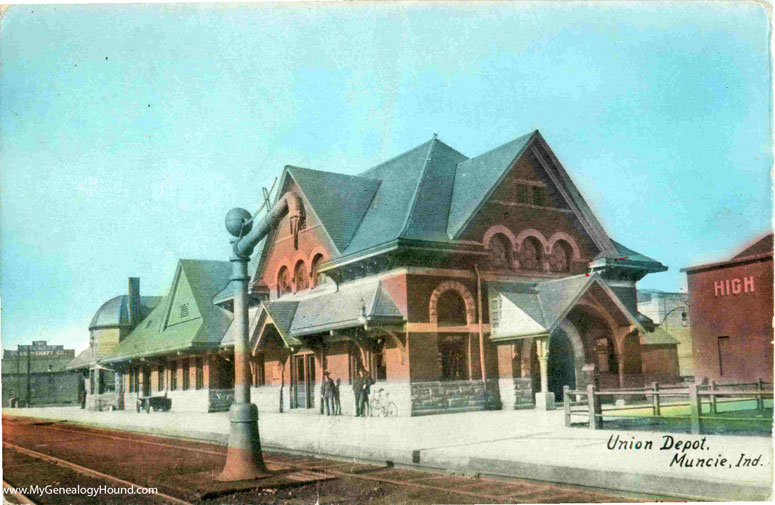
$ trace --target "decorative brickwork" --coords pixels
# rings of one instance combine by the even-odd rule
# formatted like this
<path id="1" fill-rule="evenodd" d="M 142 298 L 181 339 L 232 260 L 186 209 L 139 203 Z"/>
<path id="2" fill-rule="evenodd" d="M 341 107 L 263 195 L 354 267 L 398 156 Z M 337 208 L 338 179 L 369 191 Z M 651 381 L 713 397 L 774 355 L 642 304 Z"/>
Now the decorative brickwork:
<path id="1" fill-rule="evenodd" d="M 429 316 L 431 323 L 438 324 L 438 314 L 437 309 L 439 297 L 447 291 L 452 290 L 457 292 L 463 299 L 465 303 L 467 324 L 474 324 L 476 317 L 475 304 L 473 296 L 466 286 L 457 281 L 446 281 L 438 285 L 431 295 L 429 306 Z"/>

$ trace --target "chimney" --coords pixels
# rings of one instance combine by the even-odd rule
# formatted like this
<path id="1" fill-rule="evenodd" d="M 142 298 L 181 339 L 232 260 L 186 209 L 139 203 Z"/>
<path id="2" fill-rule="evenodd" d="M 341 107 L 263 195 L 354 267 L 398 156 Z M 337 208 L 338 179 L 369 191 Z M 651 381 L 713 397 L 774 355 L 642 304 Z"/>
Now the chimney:
<path id="1" fill-rule="evenodd" d="M 140 310 L 141 305 L 140 300 L 140 279 L 136 277 L 130 277 L 128 280 L 128 300 L 129 324 L 133 329 L 139 322 L 141 317 Z"/>

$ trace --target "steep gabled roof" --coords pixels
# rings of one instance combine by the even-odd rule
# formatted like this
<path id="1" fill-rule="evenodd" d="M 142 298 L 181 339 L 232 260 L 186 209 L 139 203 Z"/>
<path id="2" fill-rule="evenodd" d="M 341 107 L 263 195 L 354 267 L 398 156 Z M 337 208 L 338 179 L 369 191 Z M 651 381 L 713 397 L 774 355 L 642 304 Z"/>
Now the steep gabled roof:
<path id="1" fill-rule="evenodd" d="M 634 315 L 628 310 L 599 274 L 595 273 L 590 275 L 579 275 L 553 280 L 539 282 L 532 286 L 491 284 L 495 292 L 506 300 L 508 305 L 501 308 L 501 319 L 498 323 L 498 330 L 491 335 L 492 340 L 506 340 L 541 335 L 548 335 L 552 333 L 584 294 L 594 286 L 600 289 L 618 310 L 622 318 L 643 332 L 644 328 Z"/>
<path id="2" fill-rule="evenodd" d="M 449 237 L 456 238 L 477 211 L 489 197 L 511 167 L 513 163 L 526 148 L 536 132 L 532 132 L 478 156 L 459 163 L 457 167 L 447 229 Z"/>
<path id="3" fill-rule="evenodd" d="M 400 237 L 421 240 L 441 241 L 445 242 L 450 240 L 447 231 L 447 225 L 455 182 L 455 175 L 458 164 L 467 160 L 465 156 L 441 141 L 434 139 L 415 195 L 412 202 L 405 225 Z"/>
<path id="4" fill-rule="evenodd" d="M 379 180 L 289 166 L 287 169 L 289 174 L 295 181 L 337 249 L 343 251 L 357 230 L 363 217 L 380 185 Z"/>
<path id="5" fill-rule="evenodd" d="M 212 304 L 213 298 L 229 283 L 231 267 L 228 261 L 180 260 L 169 292 L 145 319 L 119 343 L 111 355 L 105 357 L 104 361 L 121 361 L 126 359 L 193 348 L 216 348 L 221 341 L 232 319 L 232 314 Z M 191 315 L 179 321 L 174 320 L 173 309 L 179 309 L 182 302 L 194 304 L 187 309 Z M 178 295 L 183 299 L 178 301 Z"/>
<path id="6" fill-rule="evenodd" d="M 369 206 L 353 238 L 344 251 L 344 255 L 350 255 L 398 238 L 404 230 L 434 141 L 432 140 L 358 175 L 361 177 L 381 182 L 379 188 Z"/>

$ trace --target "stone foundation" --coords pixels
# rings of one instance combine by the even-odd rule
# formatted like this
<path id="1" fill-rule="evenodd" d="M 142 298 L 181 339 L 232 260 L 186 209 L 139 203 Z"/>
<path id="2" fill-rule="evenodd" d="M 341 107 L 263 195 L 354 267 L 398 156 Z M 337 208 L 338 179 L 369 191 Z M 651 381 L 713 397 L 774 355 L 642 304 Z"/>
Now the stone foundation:
<path id="1" fill-rule="evenodd" d="M 434 414 L 490 410 L 496 410 L 501 408 L 501 397 L 499 389 L 499 383 L 497 379 L 487 380 L 486 392 L 482 381 L 447 381 L 411 383 L 411 416 Z"/>

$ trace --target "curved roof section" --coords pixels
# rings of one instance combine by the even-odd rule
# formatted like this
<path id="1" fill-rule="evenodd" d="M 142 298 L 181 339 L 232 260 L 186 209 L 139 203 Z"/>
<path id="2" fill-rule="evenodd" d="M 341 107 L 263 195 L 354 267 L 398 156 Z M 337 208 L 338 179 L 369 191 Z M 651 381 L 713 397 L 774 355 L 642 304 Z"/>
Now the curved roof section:
<path id="1" fill-rule="evenodd" d="M 128 295 L 121 295 L 113 298 L 104 303 L 97 311 L 94 315 L 89 326 L 89 330 L 110 327 L 120 326 L 129 324 Z M 141 298 L 141 315 L 140 320 L 147 316 L 160 301 L 161 297 L 145 296 Z"/>

